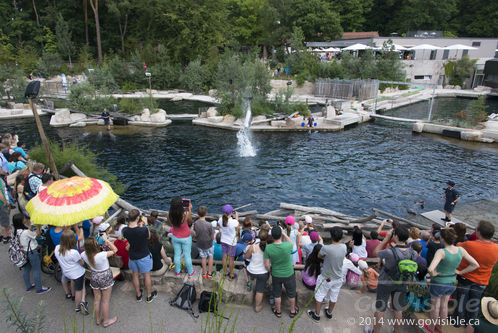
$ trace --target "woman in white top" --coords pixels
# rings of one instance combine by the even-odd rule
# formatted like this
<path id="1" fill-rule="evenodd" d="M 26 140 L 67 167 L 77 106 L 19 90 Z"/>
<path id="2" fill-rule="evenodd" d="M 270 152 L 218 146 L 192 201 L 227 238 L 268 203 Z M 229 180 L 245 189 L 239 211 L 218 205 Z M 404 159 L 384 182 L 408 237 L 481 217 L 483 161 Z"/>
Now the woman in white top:
<path id="1" fill-rule="evenodd" d="M 223 213 L 218 222 L 220 227 L 221 237 L 221 242 L 223 257 L 222 255 L 223 271 L 228 275 L 228 279 L 231 280 L 236 278 L 236 274 L 234 272 L 234 260 L 236 253 L 237 236 L 239 228 L 238 215 L 237 211 L 235 214 L 235 218 L 232 218 L 233 209 L 231 205 L 225 205 L 222 209 Z M 229 271 L 226 270 L 227 258 L 229 258 Z"/>
<path id="2" fill-rule="evenodd" d="M 250 276 L 256 279 L 255 296 L 255 311 L 258 312 L 262 310 L 263 304 L 262 306 L 263 295 L 269 275 L 268 271 L 265 267 L 264 262 L 264 252 L 267 243 L 268 231 L 262 229 L 259 233 L 259 243 L 251 244 L 244 255 L 244 259 L 251 259 L 250 263 L 247 267 L 247 271 Z"/>
<path id="3" fill-rule="evenodd" d="M 49 287 L 43 287 L 41 283 L 40 273 L 41 269 L 40 256 L 38 243 L 35 238 L 40 235 L 40 227 L 35 231 L 35 227 L 31 225 L 30 221 L 21 213 L 19 213 L 13 216 L 14 236 L 19 237 L 19 241 L 23 252 L 27 252 L 28 262 L 23 268 L 23 278 L 25 283 L 26 289 L 28 292 L 36 288 L 36 294 L 44 294 L 52 289 Z M 32 271 L 33 273 L 34 284 L 32 284 L 30 277 Z"/>
<path id="4" fill-rule="evenodd" d="M 85 251 L 81 255 L 86 264 L 90 267 L 91 271 L 90 286 L 93 290 L 94 294 L 94 310 L 97 326 L 102 322 L 104 328 L 113 324 L 117 321 L 117 317 L 109 318 L 109 307 L 112 290 L 112 286 L 114 285 L 113 275 L 108 262 L 108 257 L 115 255 L 117 249 L 113 243 L 109 241 L 105 233 L 101 236 L 104 241 L 104 245 L 108 246 L 112 251 L 101 251 L 96 239 L 92 237 L 85 239 L 84 246 Z"/>
<path id="5" fill-rule="evenodd" d="M 68 279 L 74 281 L 75 297 L 75 312 L 81 312 L 86 315 L 89 314 L 88 309 L 88 304 L 85 300 L 85 274 L 84 263 L 79 252 L 75 249 L 77 242 L 74 232 L 70 229 L 66 229 L 62 233 L 59 245 L 56 246 L 54 252 L 62 271 L 63 275 Z"/>
<path id="6" fill-rule="evenodd" d="M 365 259 L 369 256 L 368 255 L 366 248 L 366 239 L 361 230 L 361 229 L 356 226 L 355 225 L 352 236 L 352 240 L 350 241 L 350 245 L 352 248 L 352 253 L 357 254 L 360 259 Z"/>

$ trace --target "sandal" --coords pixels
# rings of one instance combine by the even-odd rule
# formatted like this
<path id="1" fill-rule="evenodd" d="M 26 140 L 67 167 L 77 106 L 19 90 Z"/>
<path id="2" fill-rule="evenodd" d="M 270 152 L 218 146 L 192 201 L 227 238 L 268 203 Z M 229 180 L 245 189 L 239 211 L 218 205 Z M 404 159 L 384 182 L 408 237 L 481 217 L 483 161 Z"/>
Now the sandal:
<path id="1" fill-rule="evenodd" d="M 290 318 L 293 318 L 299 313 L 300 309 L 298 305 L 293 306 L 295 307 L 295 312 L 290 312 L 289 314 Z"/>
<path id="2" fill-rule="evenodd" d="M 282 316 L 281 312 L 277 312 L 276 309 L 277 308 L 272 307 L 272 311 L 273 313 L 277 318 L 281 318 Z"/>

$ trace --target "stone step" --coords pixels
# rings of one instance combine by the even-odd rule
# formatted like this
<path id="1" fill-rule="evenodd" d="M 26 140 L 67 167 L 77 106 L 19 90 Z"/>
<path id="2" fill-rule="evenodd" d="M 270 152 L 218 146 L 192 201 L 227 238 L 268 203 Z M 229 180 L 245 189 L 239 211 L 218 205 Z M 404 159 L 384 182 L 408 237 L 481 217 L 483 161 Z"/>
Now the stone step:
<path id="1" fill-rule="evenodd" d="M 176 295 L 180 290 L 183 284 L 187 282 L 192 283 L 195 287 L 198 300 L 202 291 L 222 291 L 224 301 L 228 303 L 249 305 L 253 305 L 255 290 L 255 280 L 253 280 L 253 289 L 251 292 L 247 291 L 247 286 L 243 270 L 235 270 L 237 277 L 231 281 L 222 277 L 221 272 L 217 272 L 211 280 L 202 278 L 202 270 L 200 266 L 194 266 L 195 272 L 191 278 L 186 272 L 177 277 L 174 271 L 167 271 L 163 276 L 151 276 L 152 285 L 170 293 L 172 295 Z M 313 291 L 306 288 L 302 282 L 301 271 L 295 271 L 296 283 L 297 304 L 302 308 L 313 298 Z M 121 270 L 125 281 L 131 282 L 133 273 L 129 270 Z M 270 296 L 270 290 L 268 285 L 264 294 L 264 302 L 268 303 Z M 288 301 L 284 289 L 282 299 L 282 305 L 288 308 Z M 143 286 L 143 279 L 140 275 L 140 281 Z"/>

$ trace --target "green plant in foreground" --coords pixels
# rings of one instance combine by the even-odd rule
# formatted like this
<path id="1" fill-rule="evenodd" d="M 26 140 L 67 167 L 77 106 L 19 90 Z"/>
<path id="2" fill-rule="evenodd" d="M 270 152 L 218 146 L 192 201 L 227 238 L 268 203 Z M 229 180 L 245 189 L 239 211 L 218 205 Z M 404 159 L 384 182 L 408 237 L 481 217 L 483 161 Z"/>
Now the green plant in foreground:
<path id="1" fill-rule="evenodd" d="M 23 297 L 18 299 L 20 300 L 14 301 L 10 292 L 7 288 L 3 288 L 2 291 L 3 302 L 5 306 L 5 313 L 7 313 L 7 321 L 10 327 L 15 327 L 17 332 L 26 333 L 36 333 L 40 332 L 43 328 L 43 323 L 45 318 L 43 312 L 44 304 L 43 300 L 39 302 L 35 316 L 30 316 L 23 311 L 21 307 L 22 307 Z"/>
<path id="2" fill-rule="evenodd" d="M 49 144 L 56 167 L 60 170 L 65 166 L 67 162 L 71 161 L 84 173 L 89 177 L 101 179 L 108 182 L 117 194 L 123 194 L 127 188 L 117 179 L 117 177 L 105 169 L 97 165 L 96 159 L 98 155 L 94 153 L 87 148 L 79 146 L 77 143 L 63 143 L 61 147 L 57 142 L 50 142 Z M 48 166 L 49 164 L 48 158 L 44 149 L 40 144 L 30 149 L 30 158 L 31 158 Z M 69 170 L 64 173 L 64 175 L 69 177 L 74 175 L 73 171 Z"/>

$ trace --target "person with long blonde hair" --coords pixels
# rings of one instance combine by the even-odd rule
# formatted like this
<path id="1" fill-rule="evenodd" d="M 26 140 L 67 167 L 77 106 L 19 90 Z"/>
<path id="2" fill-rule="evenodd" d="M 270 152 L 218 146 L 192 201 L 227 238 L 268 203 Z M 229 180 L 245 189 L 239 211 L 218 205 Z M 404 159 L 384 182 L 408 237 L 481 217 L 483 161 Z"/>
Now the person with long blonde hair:
<path id="1" fill-rule="evenodd" d="M 86 264 L 88 265 L 91 271 L 90 284 L 94 294 L 94 312 L 97 325 L 103 324 L 104 328 L 114 324 L 118 319 L 116 316 L 109 319 L 109 309 L 112 287 L 114 284 L 113 275 L 108 262 L 108 257 L 115 255 L 117 249 L 113 243 L 109 241 L 106 234 L 103 234 L 104 245 L 108 246 L 112 250 L 108 251 L 102 251 L 95 237 L 90 237 L 85 239 L 84 246 L 85 251 L 81 255 Z"/>
<path id="2" fill-rule="evenodd" d="M 79 313 L 80 312 L 85 315 L 89 314 L 88 309 L 88 304 L 85 300 L 85 275 L 84 262 L 80 254 L 76 249 L 77 240 L 75 234 L 72 230 L 68 229 L 63 231 L 60 240 L 60 244 L 56 246 L 54 252 L 62 271 L 63 275 L 68 279 L 74 281 L 75 297 L 75 312 Z"/>

